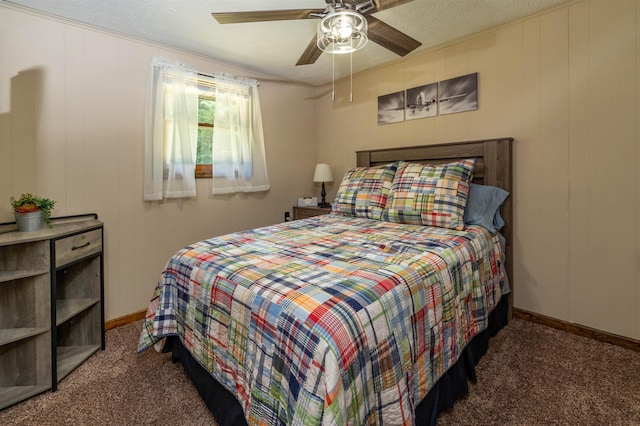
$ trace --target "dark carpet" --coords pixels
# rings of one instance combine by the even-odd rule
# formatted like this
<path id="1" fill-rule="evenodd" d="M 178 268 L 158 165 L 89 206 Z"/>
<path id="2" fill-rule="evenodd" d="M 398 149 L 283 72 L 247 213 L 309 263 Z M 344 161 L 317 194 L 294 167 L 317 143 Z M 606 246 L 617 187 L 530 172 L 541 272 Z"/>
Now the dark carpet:
<path id="1" fill-rule="evenodd" d="M 477 366 L 478 383 L 470 386 L 470 393 L 438 418 L 438 425 L 640 425 L 640 353 L 522 320 L 516 319 L 491 340 L 490 349 Z M 0 425 L 125 425 L 148 424 L 215 425 L 214 420 L 184 373 L 180 364 L 172 363 L 170 356 L 149 350 L 139 355 L 135 353 L 141 325 L 139 321 L 108 331 L 106 335 L 106 350 L 98 352 L 63 380 L 55 393 L 47 392 L 0 411 Z"/>

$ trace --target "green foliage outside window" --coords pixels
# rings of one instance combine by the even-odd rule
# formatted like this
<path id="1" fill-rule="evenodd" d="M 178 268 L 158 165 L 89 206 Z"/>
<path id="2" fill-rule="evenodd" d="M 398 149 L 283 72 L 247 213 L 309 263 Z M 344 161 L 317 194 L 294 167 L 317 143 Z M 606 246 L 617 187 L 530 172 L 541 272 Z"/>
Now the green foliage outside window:
<path id="1" fill-rule="evenodd" d="M 199 115 L 198 138 L 196 160 L 196 164 L 212 164 L 212 148 L 213 126 L 213 122 L 215 111 L 215 100 L 199 98 Z"/>

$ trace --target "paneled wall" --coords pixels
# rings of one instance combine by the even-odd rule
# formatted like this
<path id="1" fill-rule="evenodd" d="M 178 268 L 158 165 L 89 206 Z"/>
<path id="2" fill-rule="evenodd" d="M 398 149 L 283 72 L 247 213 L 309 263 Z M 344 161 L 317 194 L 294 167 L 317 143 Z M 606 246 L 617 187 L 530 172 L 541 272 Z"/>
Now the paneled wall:
<path id="1" fill-rule="evenodd" d="M 510 24 L 482 34 L 353 77 L 353 103 L 349 103 L 349 80 L 336 83 L 336 100 L 332 102 L 326 88 L 319 88 L 319 159 L 332 165 L 337 176 L 355 165 L 357 149 L 412 145 L 505 136 L 515 137 L 515 189 L 514 200 L 515 226 L 515 307 L 640 340 L 640 130 L 638 126 L 640 92 L 638 64 L 640 53 L 637 35 L 640 29 L 640 2 L 633 0 L 585 0 Z M 377 125 L 377 96 L 475 72 L 479 74 L 479 110 L 385 125 Z M 334 182 L 327 190 L 332 199 L 340 182 Z"/>
<path id="2" fill-rule="evenodd" d="M 186 52 L 128 38 L 36 14 L 3 3 L 0 7 L 0 222 L 13 221 L 8 196 L 30 191 L 57 200 L 54 216 L 96 212 L 105 224 L 105 266 L 106 318 L 112 319 L 145 309 L 164 264 L 175 251 L 187 244 L 201 239 L 234 231 L 281 222 L 301 194 L 312 194 L 316 189 L 312 181 L 317 152 L 317 112 L 314 87 L 274 81 L 271 77 L 256 74 Z M 145 94 L 150 60 L 154 56 L 162 56 L 187 63 L 204 72 L 226 72 L 259 79 L 267 159 L 272 188 L 269 192 L 215 197 L 210 194 L 210 180 L 198 180 L 196 199 L 161 202 L 143 202 L 143 135 Z"/>

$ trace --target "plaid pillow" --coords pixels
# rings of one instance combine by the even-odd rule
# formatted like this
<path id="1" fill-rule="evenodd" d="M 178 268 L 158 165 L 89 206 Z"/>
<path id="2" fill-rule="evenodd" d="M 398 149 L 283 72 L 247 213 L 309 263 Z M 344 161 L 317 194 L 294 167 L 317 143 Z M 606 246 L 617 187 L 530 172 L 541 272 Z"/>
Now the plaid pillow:
<path id="1" fill-rule="evenodd" d="M 374 167 L 359 167 L 348 170 L 344 176 L 333 203 L 332 211 L 343 216 L 366 218 L 380 220 L 387 202 L 387 198 L 389 194 L 398 163 L 397 162 L 386 165 Z"/>
<path id="2" fill-rule="evenodd" d="M 470 184 L 476 159 L 468 159 L 441 165 L 427 165 L 408 163 L 403 163 L 396 172 L 387 204 L 383 219 L 394 222 L 433 226 L 460 230 L 464 229 L 464 213 L 467 202 Z"/>

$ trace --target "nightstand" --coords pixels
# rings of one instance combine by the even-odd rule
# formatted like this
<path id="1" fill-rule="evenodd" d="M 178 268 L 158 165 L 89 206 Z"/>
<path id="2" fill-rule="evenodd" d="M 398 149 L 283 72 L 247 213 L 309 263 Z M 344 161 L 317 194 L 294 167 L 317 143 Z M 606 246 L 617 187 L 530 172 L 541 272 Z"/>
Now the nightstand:
<path id="1" fill-rule="evenodd" d="M 325 214 L 329 214 L 331 211 L 331 207 L 316 207 L 318 206 L 301 207 L 293 206 L 293 220 L 297 220 Z"/>

